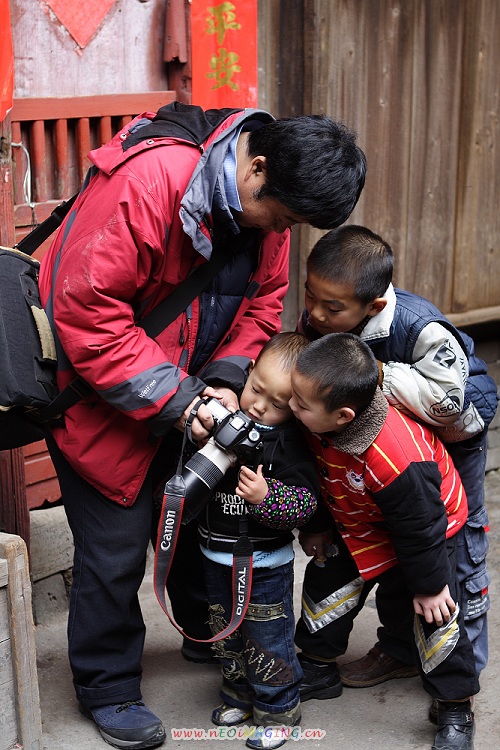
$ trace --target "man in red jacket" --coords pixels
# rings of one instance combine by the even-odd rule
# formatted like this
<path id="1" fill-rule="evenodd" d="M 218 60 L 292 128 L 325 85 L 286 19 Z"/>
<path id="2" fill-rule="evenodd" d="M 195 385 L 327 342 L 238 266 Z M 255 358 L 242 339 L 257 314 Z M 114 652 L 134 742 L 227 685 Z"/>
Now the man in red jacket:
<path id="1" fill-rule="evenodd" d="M 366 161 L 351 131 L 325 116 L 304 116 L 276 121 L 263 110 L 209 110 L 175 103 L 136 118 L 107 144 L 89 154 L 93 165 L 78 198 L 42 263 L 39 288 L 55 335 L 58 352 L 58 384 L 62 389 L 77 373 L 93 387 L 93 394 L 68 410 L 49 442 L 75 544 L 74 578 L 69 615 L 69 654 L 79 704 L 110 744 L 135 750 L 161 745 L 166 736 L 161 721 L 142 704 L 140 687 L 144 626 L 137 595 L 143 576 L 151 529 L 155 530 L 154 488 L 169 474 L 190 409 L 203 395 L 217 395 L 228 409 L 236 409 L 249 362 L 280 327 L 279 318 L 288 283 L 289 227 L 299 222 L 326 229 L 342 224 L 352 212 L 364 184 Z M 176 621 L 195 638 L 207 638 L 204 594 L 195 585 L 197 547 L 188 526 L 176 557 L 169 591 Z M 155 340 L 146 335 L 138 322 L 183 282 L 194 268 L 209 260 L 213 252 L 227 257 L 224 267 L 203 291 Z M 202 405 L 191 428 L 195 440 L 206 439 L 214 425 L 209 411 Z"/>

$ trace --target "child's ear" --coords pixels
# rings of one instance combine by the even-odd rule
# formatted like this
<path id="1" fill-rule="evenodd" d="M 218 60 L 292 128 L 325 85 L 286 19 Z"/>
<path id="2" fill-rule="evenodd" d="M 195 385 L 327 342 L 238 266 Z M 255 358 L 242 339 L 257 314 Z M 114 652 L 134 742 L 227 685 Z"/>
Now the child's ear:
<path id="1" fill-rule="evenodd" d="M 372 301 L 368 313 L 368 317 L 373 317 L 381 312 L 385 307 L 387 303 L 387 299 L 383 298 L 377 298 Z"/>
<path id="2" fill-rule="evenodd" d="M 250 374 L 254 368 L 255 364 L 255 359 L 251 359 L 248 366 L 248 374 Z"/>
<path id="3" fill-rule="evenodd" d="M 339 416 L 337 422 L 338 426 L 344 426 L 348 424 L 355 418 L 355 414 L 354 410 L 349 407 L 341 407 L 339 411 Z"/>

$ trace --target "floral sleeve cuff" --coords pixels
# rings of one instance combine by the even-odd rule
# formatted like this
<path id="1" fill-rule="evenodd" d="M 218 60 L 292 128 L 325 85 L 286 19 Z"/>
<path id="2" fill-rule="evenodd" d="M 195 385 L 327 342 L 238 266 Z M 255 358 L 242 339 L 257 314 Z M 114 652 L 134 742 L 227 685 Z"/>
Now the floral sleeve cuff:
<path id="1" fill-rule="evenodd" d="M 306 488 L 286 485 L 278 480 L 266 478 L 269 490 L 263 501 L 257 505 L 247 503 L 248 513 L 257 521 L 268 527 L 283 530 L 289 530 L 304 525 L 315 511 L 317 503 L 315 496 Z"/>

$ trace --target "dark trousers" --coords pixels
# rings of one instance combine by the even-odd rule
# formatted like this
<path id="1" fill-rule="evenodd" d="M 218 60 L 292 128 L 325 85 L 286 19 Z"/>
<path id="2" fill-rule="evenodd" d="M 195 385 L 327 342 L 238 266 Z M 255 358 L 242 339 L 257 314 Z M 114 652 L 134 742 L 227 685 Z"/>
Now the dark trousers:
<path id="1" fill-rule="evenodd" d="M 141 664 L 145 633 L 145 628 L 138 597 L 138 591 L 144 576 L 147 550 L 151 538 L 156 539 L 159 512 L 153 500 L 153 492 L 164 472 L 161 453 L 153 463 L 135 503 L 130 507 L 124 507 L 106 498 L 77 474 L 63 457 L 53 440 L 49 439 L 49 448 L 58 476 L 65 510 L 73 536 L 75 549 L 68 627 L 68 651 L 77 698 L 89 708 L 108 704 L 140 699 Z M 182 528 L 170 576 L 168 589 L 174 618 L 191 636 L 209 639 L 212 635 L 208 626 L 208 606 L 203 584 L 202 557 L 196 539 L 196 524 L 192 523 Z"/>
<path id="2" fill-rule="evenodd" d="M 312 560 L 305 569 L 302 615 L 297 624 L 295 642 L 305 654 L 322 659 L 331 660 L 345 653 L 355 618 L 361 610 L 370 591 L 379 583 L 375 594 L 378 613 L 382 627 L 378 629 L 379 641 L 378 646 L 387 654 L 407 664 L 414 664 L 418 667 L 424 687 L 431 696 L 443 700 L 463 699 L 478 692 L 479 686 L 473 650 L 467 635 L 461 609 L 455 626 L 440 631 L 435 625 L 429 626 L 422 617 L 416 617 L 413 608 L 413 595 L 406 585 L 400 566 L 395 566 L 371 581 L 363 581 L 344 542 L 335 529 L 336 554 L 328 560 L 322 569 Z M 451 575 L 448 583 L 453 600 L 458 602 L 458 586 L 456 578 L 456 539 L 447 540 Z M 431 656 L 437 641 L 443 644 L 437 656 Z"/>
<path id="3" fill-rule="evenodd" d="M 458 541 L 457 556 L 457 574 L 460 585 L 461 603 L 466 629 L 474 651 L 476 662 L 476 667 L 479 673 L 486 666 L 488 659 L 488 638 L 487 613 L 490 607 L 488 588 L 490 580 L 487 564 L 488 540 L 486 530 L 488 523 L 488 516 L 486 508 L 484 487 L 487 453 L 487 428 L 479 434 L 466 441 L 455 443 L 448 443 L 446 447 L 459 473 L 466 492 L 468 504 L 468 517 L 464 532 Z"/>

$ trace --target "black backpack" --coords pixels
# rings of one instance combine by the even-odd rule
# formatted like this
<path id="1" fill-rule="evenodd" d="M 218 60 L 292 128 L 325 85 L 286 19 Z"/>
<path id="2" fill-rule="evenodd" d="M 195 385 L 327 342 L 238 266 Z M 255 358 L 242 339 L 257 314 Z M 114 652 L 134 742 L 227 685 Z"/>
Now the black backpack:
<path id="1" fill-rule="evenodd" d="M 55 231 L 71 208 L 78 194 L 57 207 L 47 219 L 24 238 L 13 248 L 0 247 L 0 450 L 9 450 L 44 439 L 50 426 L 56 423 L 68 408 L 94 391 L 82 378 L 76 376 L 62 392 L 58 391 L 56 380 L 57 361 L 55 343 L 49 322 L 40 300 L 38 281 L 40 263 L 30 255 Z M 212 253 L 210 261 L 201 265 L 161 303 L 138 323 L 153 338 L 163 331 L 193 300 L 222 268 L 229 256 L 221 251 Z"/>

